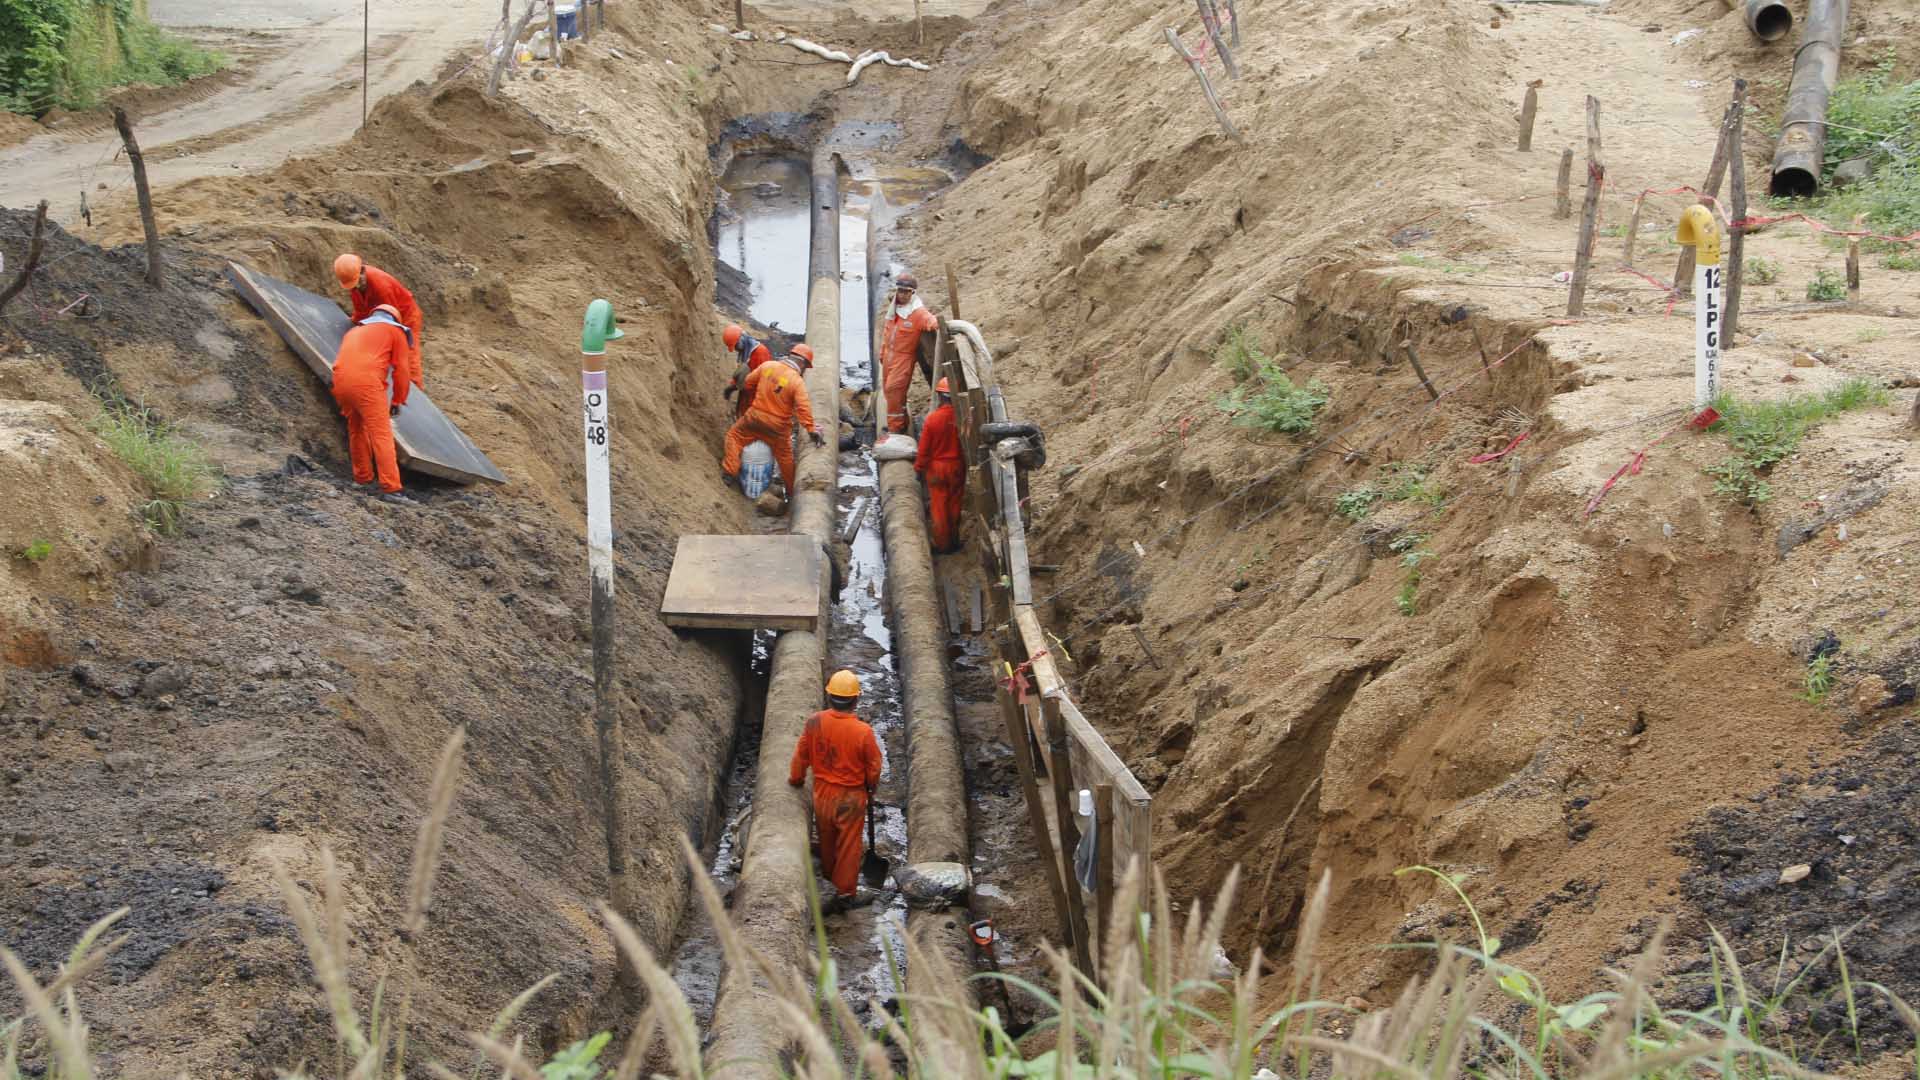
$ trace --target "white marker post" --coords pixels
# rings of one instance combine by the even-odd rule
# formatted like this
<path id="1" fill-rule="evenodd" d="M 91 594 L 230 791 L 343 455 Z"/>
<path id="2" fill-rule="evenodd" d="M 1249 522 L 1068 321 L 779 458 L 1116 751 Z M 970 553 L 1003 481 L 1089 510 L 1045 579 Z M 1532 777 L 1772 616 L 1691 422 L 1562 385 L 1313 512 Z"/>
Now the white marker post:
<path id="1" fill-rule="evenodd" d="M 1724 279 L 1721 263 L 1721 239 L 1718 225 L 1709 209 L 1696 204 L 1683 214 L 1676 231 L 1676 243 L 1695 248 L 1694 294 L 1695 298 L 1695 384 L 1694 409 L 1707 409 L 1718 390 Z"/>
<path id="2" fill-rule="evenodd" d="M 587 486 L 588 549 L 591 578 L 591 621 L 595 716 L 607 854 L 609 900 L 617 911 L 627 912 L 624 816 L 620 797 L 622 776 L 622 729 L 614 702 L 612 649 L 614 580 L 610 498 L 610 432 L 608 384 L 605 361 L 606 341 L 621 338 L 610 302 L 595 298 L 586 309 L 581 344 L 583 359 L 584 442 Z"/>

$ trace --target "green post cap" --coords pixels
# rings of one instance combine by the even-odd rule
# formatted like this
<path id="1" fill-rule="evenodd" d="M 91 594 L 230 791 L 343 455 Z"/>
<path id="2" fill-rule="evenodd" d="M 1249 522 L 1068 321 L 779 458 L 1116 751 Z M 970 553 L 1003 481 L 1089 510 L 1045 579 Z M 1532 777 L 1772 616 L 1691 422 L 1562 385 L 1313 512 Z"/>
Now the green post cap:
<path id="1" fill-rule="evenodd" d="M 610 302 L 604 299 L 595 299 L 588 306 L 585 313 L 581 342 L 583 355 L 604 355 L 606 341 L 621 339 L 625 335 L 615 324 L 614 312 Z"/>

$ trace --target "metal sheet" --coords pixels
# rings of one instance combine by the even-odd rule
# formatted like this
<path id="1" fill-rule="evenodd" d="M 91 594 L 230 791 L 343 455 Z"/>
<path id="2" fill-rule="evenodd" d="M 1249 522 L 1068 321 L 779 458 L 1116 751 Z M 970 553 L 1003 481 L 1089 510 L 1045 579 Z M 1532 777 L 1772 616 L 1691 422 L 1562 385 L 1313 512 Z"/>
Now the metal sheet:
<path id="1" fill-rule="evenodd" d="M 340 343 L 352 323 L 334 301 L 230 261 L 227 273 L 241 294 L 328 387 L 331 383 L 332 364 Z M 398 461 L 405 468 L 466 484 L 481 481 L 501 483 L 507 478 L 463 432 L 439 409 L 424 390 L 415 387 L 393 424 Z"/>
<path id="2" fill-rule="evenodd" d="M 681 535 L 661 605 L 661 618 L 667 625 L 676 627 L 801 630 L 814 631 L 818 627 L 824 565 L 819 539 L 802 533 L 758 536 L 724 535 Z"/>

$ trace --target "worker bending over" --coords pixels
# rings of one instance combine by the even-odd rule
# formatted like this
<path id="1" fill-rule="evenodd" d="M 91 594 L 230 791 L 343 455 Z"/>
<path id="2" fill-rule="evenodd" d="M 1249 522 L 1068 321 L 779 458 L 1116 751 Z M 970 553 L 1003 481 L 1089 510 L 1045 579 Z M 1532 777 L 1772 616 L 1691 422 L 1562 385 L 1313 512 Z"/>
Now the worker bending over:
<path id="1" fill-rule="evenodd" d="M 393 305 L 381 304 L 344 335 L 332 369 L 332 392 L 346 420 L 353 478 L 362 485 L 377 480 L 383 493 L 396 494 L 402 489 L 391 422 L 406 402 L 411 385 L 406 376 L 407 357 L 412 347 L 408 332 Z"/>
<path id="2" fill-rule="evenodd" d="M 746 334 L 738 324 L 730 324 L 723 330 L 723 340 L 726 346 L 734 352 L 737 363 L 735 372 L 723 392 L 723 397 L 730 398 L 737 393 L 741 395 L 736 403 L 736 417 L 745 413 L 751 398 L 743 389 L 747 376 L 771 358 L 771 352 L 765 344 Z"/>
<path id="3" fill-rule="evenodd" d="M 887 425 L 890 432 L 906 432 L 910 431 L 907 399 L 918 358 L 920 337 L 925 332 L 937 330 L 938 321 L 917 296 L 917 280 L 911 273 L 903 273 L 897 280 L 893 299 L 883 326 L 881 355 L 884 393 L 888 410 Z"/>
<path id="4" fill-rule="evenodd" d="M 855 673 L 843 669 L 832 676 L 826 686 L 829 708 L 809 717 L 791 760 L 789 785 L 796 788 L 803 786 L 809 767 L 814 772 L 813 807 L 820 861 L 837 894 L 827 906 L 828 911 L 841 911 L 858 902 L 858 877 L 863 854 L 862 828 L 869 801 L 881 775 L 882 758 L 874 730 L 854 714 L 862 688 Z"/>
<path id="5" fill-rule="evenodd" d="M 723 482 L 737 484 L 743 450 L 754 441 L 765 441 L 771 448 L 790 498 L 794 490 L 796 468 L 791 431 L 796 419 L 817 448 L 825 443 L 817 428 L 804 382 L 804 374 L 813 364 L 813 350 L 803 343 L 778 362 L 765 363 L 748 373 L 741 390 L 750 402 L 726 433 L 723 461 Z"/>
<path id="6" fill-rule="evenodd" d="M 927 487 L 932 549 L 935 554 L 946 554 L 958 550 L 966 470 L 947 378 L 943 377 L 935 387 L 935 407 L 925 420 L 918 441 L 915 468 Z"/>
<path id="7" fill-rule="evenodd" d="M 403 361 L 402 370 L 406 380 L 416 386 L 424 387 L 421 354 L 423 315 L 412 293 L 393 276 L 367 264 L 356 254 L 346 253 L 336 257 L 333 270 L 342 288 L 347 289 L 352 303 L 351 319 L 357 323 L 365 319 L 380 305 L 389 305 L 395 310 L 397 320 L 410 331 L 410 349 Z"/>

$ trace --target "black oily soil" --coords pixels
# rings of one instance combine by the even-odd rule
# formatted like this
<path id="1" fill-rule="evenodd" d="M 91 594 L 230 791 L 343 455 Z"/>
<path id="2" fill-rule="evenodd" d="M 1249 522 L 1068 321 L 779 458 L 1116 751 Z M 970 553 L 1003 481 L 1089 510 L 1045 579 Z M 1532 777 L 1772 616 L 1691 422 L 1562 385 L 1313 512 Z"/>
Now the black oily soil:
<path id="1" fill-rule="evenodd" d="M 1920 723 L 1910 717 L 1873 736 L 1863 751 L 1801 776 L 1789 775 L 1772 790 L 1748 797 L 1747 805 L 1714 809 L 1681 847 L 1693 866 L 1681 880 L 1685 896 L 1739 953 L 1747 980 L 1762 995 L 1771 995 L 1784 941 L 1787 957 L 1781 987 L 1806 970 L 1786 1005 L 1789 1030 L 1826 1037 L 1819 1052 L 1828 1060 L 1801 1062 L 1824 1072 L 1853 1056 L 1841 971 L 1830 947 L 1834 931 L 1842 933 L 1864 1054 L 1911 1047 L 1914 1036 L 1882 997 L 1862 984 L 1877 981 L 1910 1003 L 1920 1003 L 1920 777 Z M 1710 968 L 1703 952 L 1678 972 L 1682 1007 L 1703 1008 L 1712 1003 Z M 1782 869 L 1804 864 L 1812 869 L 1802 881 L 1781 884 Z"/>

